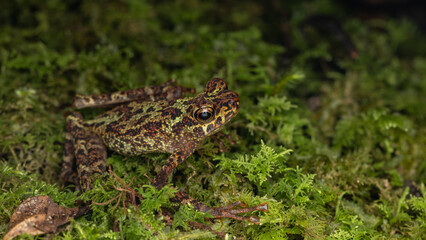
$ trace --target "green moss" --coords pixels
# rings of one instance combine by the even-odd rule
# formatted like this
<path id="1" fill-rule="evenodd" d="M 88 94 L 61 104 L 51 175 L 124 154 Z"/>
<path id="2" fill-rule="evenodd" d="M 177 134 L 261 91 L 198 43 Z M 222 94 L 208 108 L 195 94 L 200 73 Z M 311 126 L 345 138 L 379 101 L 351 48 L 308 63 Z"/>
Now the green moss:
<path id="1" fill-rule="evenodd" d="M 29 196 L 48 195 L 62 206 L 73 207 L 77 199 L 89 199 L 106 205 L 95 205 L 92 213 L 74 220 L 60 229 L 54 239 L 135 239 L 154 238 L 209 239 L 219 237 L 205 228 L 196 229 L 188 222 L 202 222 L 229 238 L 236 237 L 264 239 L 426 239 L 426 192 L 424 187 L 426 172 L 426 123 L 426 48 L 421 43 L 426 41 L 425 34 L 410 19 L 389 19 L 359 20 L 352 11 L 329 0 L 319 0 L 273 6 L 257 1 L 233 2 L 195 0 L 168 2 L 129 0 L 115 2 L 105 1 L 67 1 L 49 0 L 42 3 L 38 1 L 6 1 L 0 16 L 0 215 L 0 233 L 6 233 L 13 209 Z M 226 219 L 211 223 L 189 206 L 177 206 L 168 200 L 175 190 L 169 186 L 159 191 L 148 185 L 167 157 L 164 153 L 133 157 L 111 154 L 107 160 L 117 177 L 109 173 L 97 181 L 93 189 L 79 196 L 69 188 L 60 188 L 58 181 L 63 151 L 65 116 L 74 110 L 69 106 L 75 94 L 97 94 L 157 84 L 173 78 L 181 85 L 203 90 L 206 82 L 214 76 L 224 78 L 230 89 L 239 93 L 241 104 L 240 114 L 224 130 L 236 140 L 235 146 L 224 140 L 229 151 L 220 154 L 216 142 L 209 140 L 176 171 L 170 182 L 193 197 L 211 206 L 222 206 L 241 199 L 251 206 L 267 202 L 270 210 L 266 213 L 254 213 L 262 219 L 260 225 Z M 324 33 L 312 26 L 303 29 L 299 26 L 306 18 L 318 14 L 327 15 L 337 19 L 358 49 L 359 57 L 351 60 L 331 33 Z M 123 207 L 126 196 L 116 189 L 127 187 L 118 181 L 118 177 L 144 197 L 136 209 L 130 203 Z M 88 118 L 101 114 L 103 109 L 86 109 L 81 112 Z M 159 213 L 164 208 L 175 218 L 173 222 L 168 221 L 169 215 Z"/>

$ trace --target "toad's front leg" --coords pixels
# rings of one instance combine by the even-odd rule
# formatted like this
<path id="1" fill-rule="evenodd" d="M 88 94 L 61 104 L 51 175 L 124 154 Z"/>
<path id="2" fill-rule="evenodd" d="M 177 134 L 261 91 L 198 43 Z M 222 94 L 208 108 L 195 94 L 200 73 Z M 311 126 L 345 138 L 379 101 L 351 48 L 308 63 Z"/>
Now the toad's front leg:
<path id="1" fill-rule="evenodd" d="M 211 214 L 215 218 L 232 218 L 238 220 L 247 220 L 253 223 L 257 224 L 261 223 L 257 217 L 249 216 L 240 216 L 236 214 L 238 214 L 256 211 L 261 211 L 265 212 L 268 211 L 268 206 L 266 203 L 262 204 L 252 207 L 246 207 L 246 204 L 240 201 L 238 201 L 227 206 L 222 207 L 214 208 L 209 207 L 202 203 L 194 199 L 188 195 L 179 190 L 171 200 L 177 202 L 181 204 L 191 204 L 195 210 L 202 212 Z M 168 177 L 172 171 L 188 157 L 192 154 L 193 151 L 180 151 L 172 154 L 152 182 L 152 185 L 159 189 L 160 189 L 166 185 Z"/>

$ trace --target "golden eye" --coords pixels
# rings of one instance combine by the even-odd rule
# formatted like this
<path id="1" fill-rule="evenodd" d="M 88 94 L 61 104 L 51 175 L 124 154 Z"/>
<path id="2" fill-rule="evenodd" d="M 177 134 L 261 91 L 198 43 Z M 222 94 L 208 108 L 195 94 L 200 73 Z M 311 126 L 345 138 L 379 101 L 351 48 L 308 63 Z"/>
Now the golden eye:
<path id="1" fill-rule="evenodd" d="M 202 122 L 207 122 L 211 121 L 214 117 L 214 109 L 211 107 L 204 107 L 195 111 L 194 116 L 197 121 Z"/>

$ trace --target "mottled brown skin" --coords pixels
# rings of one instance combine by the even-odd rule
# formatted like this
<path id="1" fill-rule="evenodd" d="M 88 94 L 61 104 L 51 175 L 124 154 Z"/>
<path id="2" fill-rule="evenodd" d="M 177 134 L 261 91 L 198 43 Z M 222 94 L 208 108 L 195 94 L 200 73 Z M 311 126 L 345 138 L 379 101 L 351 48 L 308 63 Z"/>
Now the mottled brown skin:
<path id="1" fill-rule="evenodd" d="M 88 96 L 77 95 L 74 99 L 73 106 L 79 109 L 90 107 L 95 107 L 104 106 L 115 105 L 138 100 L 142 101 L 174 100 L 175 99 L 182 98 L 185 92 L 189 92 L 194 93 L 193 89 L 177 86 L 173 86 L 174 81 L 169 81 L 154 87 L 146 87 L 137 89 L 133 89 L 107 94 L 96 95 Z"/>
<path id="2" fill-rule="evenodd" d="M 168 177 L 173 170 L 193 153 L 203 142 L 206 138 L 219 131 L 237 114 L 239 107 L 239 95 L 227 89 L 225 82 L 220 79 L 216 78 L 208 82 L 205 90 L 195 97 L 181 98 L 185 92 L 190 92 L 189 89 L 171 86 L 167 83 L 159 86 L 115 93 L 108 95 L 99 95 L 92 97 L 77 97 L 74 105 L 80 108 L 91 106 L 102 106 L 116 104 L 116 99 L 118 103 L 124 103 L 85 123 L 79 113 L 74 113 L 67 118 L 67 132 L 65 146 L 65 157 L 63 165 L 63 172 L 61 176 L 64 181 L 73 177 L 72 171 L 73 161 L 75 157 L 78 176 L 82 190 L 90 188 L 93 177 L 104 172 L 106 163 L 106 147 L 121 154 L 130 155 L 139 155 L 152 152 L 164 152 L 172 154 L 152 182 L 153 186 L 160 189 L 166 185 Z M 236 214 L 258 210 L 267 212 L 268 206 L 264 204 L 250 208 L 232 209 L 236 207 L 245 207 L 245 203 L 239 202 L 220 208 L 211 208 L 199 202 L 179 190 L 172 200 L 184 204 L 192 204 L 197 211 L 208 212 L 216 218 L 222 218 L 226 217 L 241 220 L 246 220 L 259 224 L 259 219 L 255 217 L 240 216 Z"/>

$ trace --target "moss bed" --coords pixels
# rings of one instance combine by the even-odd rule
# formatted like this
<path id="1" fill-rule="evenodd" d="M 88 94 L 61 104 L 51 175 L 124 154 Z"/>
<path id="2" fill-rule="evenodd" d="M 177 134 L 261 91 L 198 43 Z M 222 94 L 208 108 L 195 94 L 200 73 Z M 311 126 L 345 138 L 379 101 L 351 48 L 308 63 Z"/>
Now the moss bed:
<path id="1" fill-rule="evenodd" d="M 358 4 L 327 0 L 301 1 L 203 1 L 196 0 L 168 1 L 127 0 L 115 1 L 57 0 L 5 0 L 0 11 L 0 235 L 6 234 L 12 211 L 25 199 L 32 196 L 49 195 L 61 206 L 74 207 L 78 199 L 89 200 L 100 203 L 115 199 L 106 205 L 94 205 L 91 213 L 76 219 L 58 229 L 57 233 L 34 237 L 54 239 L 369 239 L 426 239 L 426 50 L 425 19 L 416 18 L 414 0 L 400 6 L 397 1 L 362 1 Z M 61 187 L 58 181 L 63 154 L 65 117 L 75 110 L 70 105 L 75 94 L 99 94 L 158 84 L 173 79 L 180 85 L 201 91 L 212 77 L 224 78 L 230 89 L 239 93 L 241 104 L 239 114 L 223 130 L 236 141 L 233 146 L 226 138 L 222 139 L 229 151 L 220 154 L 218 144 L 210 139 L 178 168 L 169 182 L 209 206 L 222 206 L 241 199 L 250 206 L 268 202 L 270 210 L 266 213 L 254 213 L 262 219 L 259 225 L 229 219 L 211 220 L 187 206 L 179 206 L 169 200 L 171 186 L 158 191 L 148 185 L 167 158 L 168 154 L 152 154 L 129 158 L 109 151 L 108 164 L 118 176 L 107 173 L 104 180 L 96 182 L 93 189 L 79 196 L 71 186 Z M 115 198 L 120 194 L 112 185 L 118 185 L 117 176 L 143 196 L 136 209 L 123 198 Z M 103 109 L 87 109 L 80 111 L 87 119 L 102 113 Z"/>

